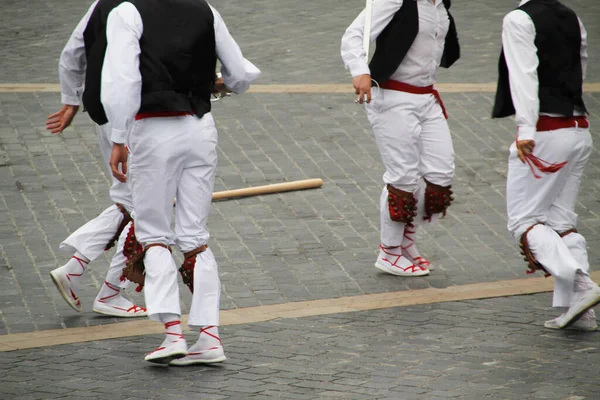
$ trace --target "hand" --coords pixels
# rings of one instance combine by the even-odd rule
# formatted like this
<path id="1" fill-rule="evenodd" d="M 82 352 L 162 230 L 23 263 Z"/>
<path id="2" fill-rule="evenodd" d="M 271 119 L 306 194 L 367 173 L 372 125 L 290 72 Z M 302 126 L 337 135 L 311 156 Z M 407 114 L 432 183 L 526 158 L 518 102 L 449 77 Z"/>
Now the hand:
<path id="1" fill-rule="evenodd" d="M 70 105 L 64 105 L 59 111 L 49 116 L 48 115 L 48 120 L 46 123 L 46 129 L 51 131 L 52 134 L 60 133 L 69 126 L 77 113 L 80 106 Z"/>
<path id="2" fill-rule="evenodd" d="M 524 163 L 525 163 L 526 157 L 531 154 L 532 154 L 533 151 L 535 146 L 535 142 L 532 140 L 520 140 L 522 141 L 517 140 L 516 145 L 519 159 Z"/>
<path id="3" fill-rule="evenodd" d="M 218 78 L 215 82 L 212 92 L 213 94 L 224 93 L 231 93 L 231 90 L 226 87 L 223 79 L 222 78 Z"/>
<path id="4" fill-rule="evenodd" d="M 126 148 L 124 144 L 113 143 L 112 153 L 111 155 L 109 164 L 111 168 L 113 176 L 119 181 L 125 183 L 127 180 L 127 167 L 128 153 Z M 121 170 L 119 170 L 119 164 L 121 164 Z"/>
<path id="5" fill-rule="evenodd" d="M 355 89 L 355 93 L 360 96 L 358 98 L 358 103 L 363 104 L 366 93 L 367 97 L 366 102 L 369 103 L 371 102 L 371 76 L 368 74 L 365 74 L 357 76 L 353 79 L 353 84 Z"/>

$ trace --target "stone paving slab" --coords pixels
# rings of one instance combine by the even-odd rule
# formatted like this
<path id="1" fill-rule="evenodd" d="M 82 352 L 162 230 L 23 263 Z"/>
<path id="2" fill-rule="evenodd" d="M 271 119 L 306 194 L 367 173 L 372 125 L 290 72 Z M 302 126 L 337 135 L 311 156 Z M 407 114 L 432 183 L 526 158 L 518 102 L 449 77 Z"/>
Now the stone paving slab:
<path id="1" fill-rule="evenodd" d="M 250 94 L 218 102 L 214 110 L 220 134 L 219 161 L 215 191 L 270 183 L 318 177 L 324 179 L 323 189 L 219 202 L 215 203 L 209 221 L 212 247 L 219 262 L 223 284 L 222 308 L 226 309 L 316 299 L 519 278 L 524 277 L 524 264 L 506 230 L 504 195 L 507 149 L 515 133 L 512 121 L 490 121 L 491 94 L 445 94 L 457 156 L 456 201 L 443 223 L 420 231 L 419 246 L 438 268 L 429 277 L 405 279 L 381 274 L 372 267 L 379 243 L 378 204 L 383 169 L 363 109 L 353 103 L 352 94 Z M 106 271 L 109 258 L 103 257 L 90 265 L 87 283 L 80 293 L 86 314 L 75 314 L 60 297 L 49 278 L 48 272 L 65 262 L 68 255 L 57 252 L 58 244 L 71 232 L 109 206 L 108 179 L 97 148 L 95 132 L 86 115 L 78 116 L 73 127 L 57 138 L 43 131 L 44 118 L 59 107 L 56 93 L 0 93 L 0 147 L 5 155 L 0 175 L 0 334 L 110 323 L 116 320 L 90 314 L 91 305 Z M 600 158 L 596 150 L 587 169 L 578 206 L 581 232 L 587 236 L 592 266 L 600 263 L 600 254 L 592 250 L 600 246 L 598 204 L 600 197 Z M 591 112 L 592 127 L 600 122 L 600 94 L 585 95 Z M 188 290 L 182 287 L 183 302 L 189 302 Z"/>
<path id="2" fill-rule="evenodd" d="M 211 2 L 219 11 L 249 60 L 254 62 L 264 71 L 260 83 L 346 83 L 349 78 L 343 67 L 339 52 L 341 35 L 364 6 L 364 0 L 236 0 L 216 0 Z M 0 18 L 0 54 L 2 58 L 1 83 L 25 82 L 40 83 L 58 81 L 57 66 L 60 52 L 72 31 L 91 4 L 92 0 L 27 0 L 2 0 Z M 500 34 L 503 15 L 518 5 L 518 1 L 454 1 L 452 9 L 459 31 L 462 48 L 462 59 L 451 69 L 440 74 L 440 82 L 493 82 L 497 76 L 497 62 L 501 44 Z M 597 49 L 600 42 L 600 8 L 595 0 L 566 0 L 565 3 L 577 11 L 589 31 L 591 49 Z M 600 81 L 600 61 L 598 51 L 591 51 L 588 82 Z"/>
<path id="3" fill-rule="evenodd" d="M 221 336 L 229 359 L 219 366 L 182 368 L 154 366 L 143 361 L 143 355 L 162 341 L 162 334 L 4 353 L 0 365 L 0 398 L 7 400 L 32 399 L 223 399 L 402 399 L 437 400 L 442 399 L 499 400 L 514 399 L 591 400 L 600 398 L 600 383 L 597 378 L 598 364 L 598 333 L 545 330 L 541 325 L 544 320 L 556 316 L 549 312 L 550 294 L 440 304 L 276 321 L 221 328 Z M 196 337 L 188 331 L 187 338 L 192 344 Z"/>

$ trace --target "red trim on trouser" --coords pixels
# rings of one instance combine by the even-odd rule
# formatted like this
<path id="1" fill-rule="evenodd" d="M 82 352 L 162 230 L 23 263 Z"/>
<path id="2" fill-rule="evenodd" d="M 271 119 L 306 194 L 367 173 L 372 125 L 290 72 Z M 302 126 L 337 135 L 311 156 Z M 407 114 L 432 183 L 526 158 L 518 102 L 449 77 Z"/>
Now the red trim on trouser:
<path id="1" fill-rule="evenodd" d="M 161 111 L 159 112 L 146 112 L 138 113 L 135 118 L 135 120 L 139 120 L 149 118 L 167 117 L 188 116 L 195 115 L 191 113 L 186 111 Z"/>
<path id="2" fill-rule="evenodd" d="M 444 115 L 447 120 L 448 116 L 444 104 L 438 91 L 434 87 L 433 85 L 422 87 L 415 86 L 401 82 L 393 80 L 389 80 L 380 84 L 380 88 L 384 89 L 404 92 L 414 94 L 431 94 L 434 96 L 441 107 Z"/>

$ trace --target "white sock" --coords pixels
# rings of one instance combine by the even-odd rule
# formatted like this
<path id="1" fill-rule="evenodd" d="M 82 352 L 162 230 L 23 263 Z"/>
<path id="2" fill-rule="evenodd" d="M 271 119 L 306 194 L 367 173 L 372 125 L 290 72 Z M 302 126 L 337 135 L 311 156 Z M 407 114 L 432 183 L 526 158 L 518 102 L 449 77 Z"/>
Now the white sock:
<path id="1" fill-rule="evenodd" d="M 67 274 L 67 277 L 70 283 L 73 290 L 76 291 L 78 290 L 83 279 L 83 276 L 85 269 L 89 263 L 89 260 L 80 253 L 76 252 L 72 257 L 66 264 L 61 267 Z"/>
<path id="2" fill-rule="evenodd" d="M 222 346 L 222 343 L 220 339 L 218 330 L 218 326 L 205 326 L 200 329 L 199 340 L 190 348 L 190 352 L 194 352 L 207 350 L 211 349 L 215 347 Z"/>
<path id="3" fill-rule="evenodd" d="M 160 316 L 161 320 L 164 324 L 166 332 L 164 341 L 160 347 L 165 347 L 184 338 L 182 331 L 180 319 L 180 315 L 167 313 L 161 313 Z"/>
<path id="4" fill-rule="evenodd" d="M 574 281 L 574 292 L 583 292 L 592 289 L 596 284 L 590 278 L 588 274 L 581 271 L 582 270 L 577 270 Z"/>

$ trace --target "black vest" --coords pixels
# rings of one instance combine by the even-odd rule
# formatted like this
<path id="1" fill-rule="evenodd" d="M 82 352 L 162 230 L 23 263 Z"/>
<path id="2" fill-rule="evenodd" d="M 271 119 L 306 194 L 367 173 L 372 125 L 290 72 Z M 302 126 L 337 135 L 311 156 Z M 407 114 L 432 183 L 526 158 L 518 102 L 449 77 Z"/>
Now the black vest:
<path id="1" fill-rule="evenodd" d="M 518 8 L 529 15 L 534 24 L 536 32 L 535 43 L 539 60 L 538 69 L 540 112 L 573 116 L 575 110 L 583 113 L 587 112 L 582 97 L 582 69 L 580 52 L 581 48 L 581 32 L 578 18 L 574 12 L 556 0 L 532 0 Z M 492 114 L 492 118 L 501 118 L 514 115 L 515 110 L 510 90 L 509 73 L 503 50 L 502 50 L 499 63 L 499 77 L 495 103 Z"/>
<path id="2" fill-rule="evenodd" d="M 108 16 L 111 10 L 126 0 L 99 0 L 91 15 L 83 35 L 86 57 L 86 62 L 85 87 L 82 98 L 84 109 L 88 112 L 91 119 L 97 124 L 102 125 L 108 122 L 101 100 L 101 74 L 107 45 L 106 34 L 106 25 Z"/>
<path id="3" fill-rule="evenodd" d="M 216 49 L 213 12 L 204 0 L 130 0 L 140 13 L 143 24 L 143 33 L 140 40 L 140 69 L 142 80 L 142 94 L 140 112 L 182 111 L 194 113 L 200 117 L 211 110 L 211 92 L 214 85 L 216 64 Z"/>
<path id="4" fill-rule="evenodd" d="M 369 65 L 372 79 L 378 82 L 384 82 L 388 80 L 393 73 L 397 70 L 413 43 L 419 31 L 419 20 L 417 0 L 404 0 L 401 7 L 390 22 L 378 37 L 376 41 L 376 49 L 372 59 Z M 451 4 L 451 0 L 443 0 L 443 3 L 448 13 L 450 23 L 448 33 L 445 39 L 445 46 L 440 66 L 448 68 L 460 58 L 460 49 L 457 32 L 454 20 L 449 11 Z"/>

